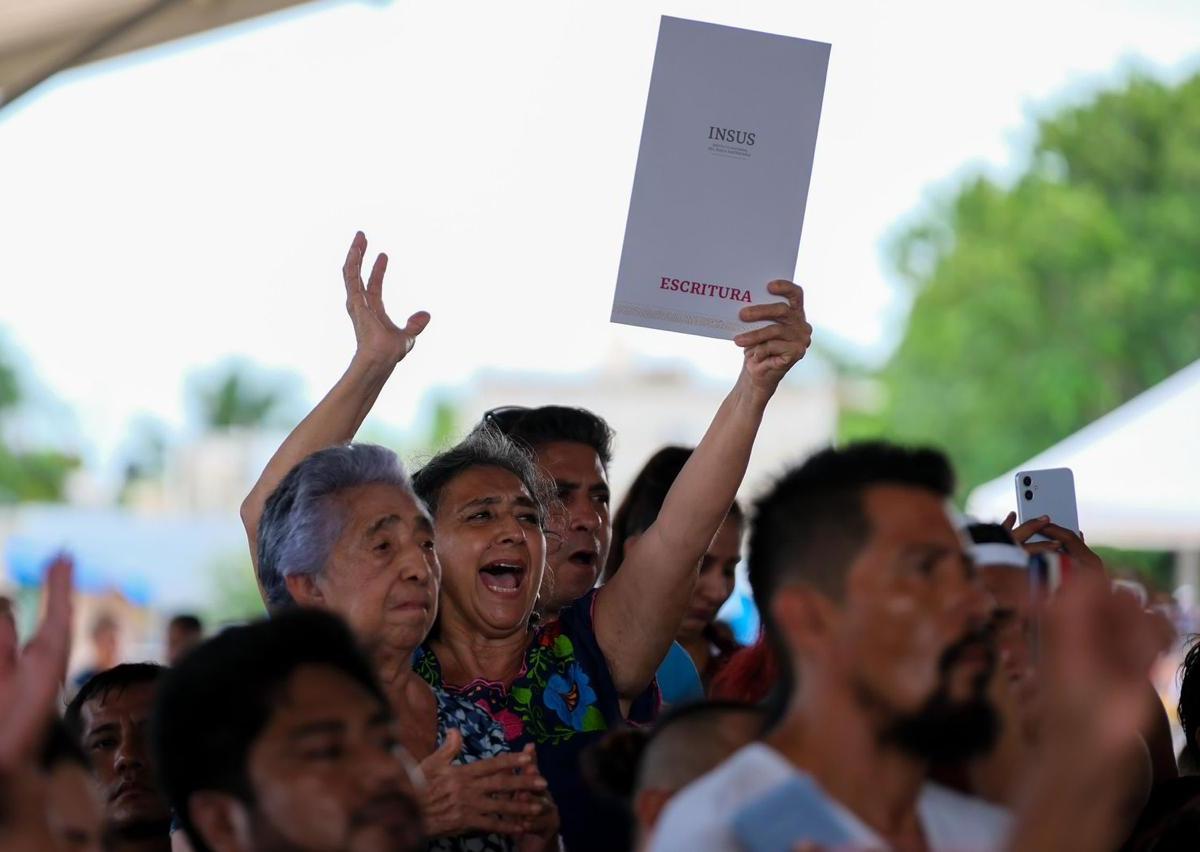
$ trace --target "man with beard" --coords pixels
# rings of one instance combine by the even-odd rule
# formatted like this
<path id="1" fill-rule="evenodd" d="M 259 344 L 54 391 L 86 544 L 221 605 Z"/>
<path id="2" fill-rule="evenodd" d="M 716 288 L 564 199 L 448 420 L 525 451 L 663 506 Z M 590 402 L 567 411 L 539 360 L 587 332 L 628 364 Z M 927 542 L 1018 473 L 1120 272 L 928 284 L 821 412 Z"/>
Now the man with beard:
<path id="1" fill-rule="evenodd" d="M 970 852 L 1003 847 L 1009 822 L 1006 812 L 927 782 L 932 761 L 967 757 L 989 747 L 996 735 L 996 716 L 985 691 L 995 661 L 985 625 L 991 608 L 947 512 L 947 501 L 953 489 L 951 470 L 942 454 L 873 443 L 823 451 L 785 475 L 757 505 L 749 549 L 749 571 L 756 599 L 794 687 L 786 707 L 762 742 L 751 744 L 674 799 L 659 823 L 654 850 L 726 850 L 756 848 L 765 831 L 782 831 L 787 845 L 810 841 L 833 847 Z"/>
<path id="2" fill-rule="evenodd" d="M 108 847 L 116 852 L 165 852 L 170 849 L 170 812 L 155 783 L 148 751 L 147 731 L 157 685 L 165 669 L 155 663 L 122 664 L 100 672 L 85 682 L 67 709 L 64 720 L 78 738 L 91 763 L 100 784 L 105 805 L 105 822 Z"/>
<path id="3" fill-rule="evenodd" d="M 164 680 L 154 714 L 152 741 L 162 784 L 195 852 L 413 852 L 425 849 L 419 810 L 388 702 L 367 660 L 342 622 L 327 612 L 305 609 L 284 612 L 268 621 L 229 629 L 192 650 Z"/>

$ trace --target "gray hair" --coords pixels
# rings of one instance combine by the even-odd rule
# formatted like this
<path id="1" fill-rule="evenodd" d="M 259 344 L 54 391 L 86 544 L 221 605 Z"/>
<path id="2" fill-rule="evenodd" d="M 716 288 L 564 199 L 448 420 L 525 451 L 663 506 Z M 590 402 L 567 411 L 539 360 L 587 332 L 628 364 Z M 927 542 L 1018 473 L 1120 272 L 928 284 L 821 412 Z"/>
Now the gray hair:
<path id="1" fill-rule="evenodd" d="M 317 574 L 325 567 L 345 520 L 334 499 L 338 493 L 357 486 L 380 483 L 394 485 L 413 493 L 412 484 L 397 455 L 391 450 L 372 444 L 350 443 L 321 450 L 310 455 L 292 469 L 267 499 L 258 527 L 258 576 L 271 611 L 294 604 L 284 579 L 289 576 Z"/>
<path id="2" fill-rule="evenodd" d="M 509 472 L 519 479 L 533 500 L 540 525 L 545 529 L 552 514 L 561 510 L 557 500 L 553 481 L 536 463 L 530 451 L 519 445 L 498 429 L 488 424 L 480 424 L 457 445 L 436 455 L 413 475 L 412 483 L 416 493 L 423 500 L 431 513 L 436 515 L 442 491 L 449 483 L 466 470 L 479 467 L 495 467 Z"/>

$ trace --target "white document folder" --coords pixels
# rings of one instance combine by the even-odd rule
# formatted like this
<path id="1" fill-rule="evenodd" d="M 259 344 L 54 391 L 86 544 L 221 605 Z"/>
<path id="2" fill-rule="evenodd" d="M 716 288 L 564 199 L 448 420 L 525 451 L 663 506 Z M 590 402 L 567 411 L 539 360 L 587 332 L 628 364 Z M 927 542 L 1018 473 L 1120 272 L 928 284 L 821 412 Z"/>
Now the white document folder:
<path id="1" fill-rule="evenodd" d="M 756 326 L 740 322 L 737 312 L 748 305 L 781 300 L 767 292 L 768 281 L 794 275 L 811 173 L 830 50 L 829 44 L 663 16 L 660 27 L 611 318 L 613 322 L 727 339 Z"/>

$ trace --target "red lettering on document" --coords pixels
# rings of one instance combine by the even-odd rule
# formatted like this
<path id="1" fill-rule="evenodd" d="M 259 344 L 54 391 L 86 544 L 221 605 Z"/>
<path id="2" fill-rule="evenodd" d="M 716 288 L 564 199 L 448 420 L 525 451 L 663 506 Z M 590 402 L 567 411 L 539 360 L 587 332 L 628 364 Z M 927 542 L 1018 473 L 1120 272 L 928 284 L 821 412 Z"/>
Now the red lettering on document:
<path id="1" fill-rule="evenodd" d="M 752 304 L 751 291 L 717 284 L 685 280 L 663 276 L 660 280 L 660 289 L 708 298 L 713 298 L 747 303 Z"/>

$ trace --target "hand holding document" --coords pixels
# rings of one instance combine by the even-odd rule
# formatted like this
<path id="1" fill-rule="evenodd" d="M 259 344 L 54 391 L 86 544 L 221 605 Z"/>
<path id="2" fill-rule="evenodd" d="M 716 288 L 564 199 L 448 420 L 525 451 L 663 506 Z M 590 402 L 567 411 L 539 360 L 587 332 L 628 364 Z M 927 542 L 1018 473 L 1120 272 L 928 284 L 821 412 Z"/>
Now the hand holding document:
<path id="1" fill-rule="evenodd" d="M 828 44 L 668 17 L 662 17 L 611 320 L 615 322 L 727 339 L 759 326 L 739 320 L 739 309 L 776 300 L 767 290 L 768 281 L 793 277 L 805 209 L 830 49 Z"/>

